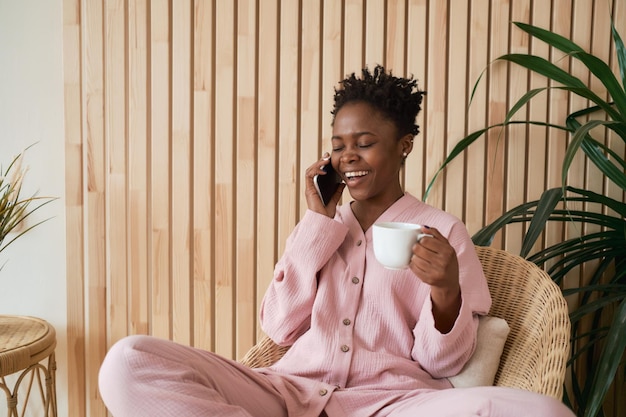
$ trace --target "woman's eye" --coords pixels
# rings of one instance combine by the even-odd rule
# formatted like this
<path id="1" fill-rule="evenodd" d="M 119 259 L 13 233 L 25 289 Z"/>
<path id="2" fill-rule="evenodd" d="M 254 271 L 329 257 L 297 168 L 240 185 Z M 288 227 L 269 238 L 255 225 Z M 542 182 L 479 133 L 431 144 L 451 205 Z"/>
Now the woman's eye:
<path id="1" fill-rule="evenodd" d="M 335 152 L 339 152 L 343 150 L 343 147 L 336 147 L 331 149 L 333 150 L 331 151 Z"/>
<path id="2" fill-rule="evenodd" d="M 358 145 L 360 149 L 368 148 L 374 145 L 372 144 L 374 143 L 369 143 L 365 144 L 362 144 Z"/>

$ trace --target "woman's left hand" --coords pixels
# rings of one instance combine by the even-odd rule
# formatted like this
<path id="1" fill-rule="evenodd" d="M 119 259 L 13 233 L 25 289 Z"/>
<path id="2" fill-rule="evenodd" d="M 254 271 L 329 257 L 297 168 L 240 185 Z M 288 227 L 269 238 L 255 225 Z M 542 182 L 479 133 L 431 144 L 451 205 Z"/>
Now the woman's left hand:
<path id="1" fill-rule="evenodd" d="M 461 302 L 459 278 L 459 267 L 456 252 L 445 237 L 435 228 L 426 228 L 421 231 L 433 237 L 424 237 L 412 247 L 413 253 L 409 267 L 414 274 L 425 283 L 431 286 L 431 297 L 436 326 L 443 333 L 449 331 L 453 326 L 459 311 Z"/>

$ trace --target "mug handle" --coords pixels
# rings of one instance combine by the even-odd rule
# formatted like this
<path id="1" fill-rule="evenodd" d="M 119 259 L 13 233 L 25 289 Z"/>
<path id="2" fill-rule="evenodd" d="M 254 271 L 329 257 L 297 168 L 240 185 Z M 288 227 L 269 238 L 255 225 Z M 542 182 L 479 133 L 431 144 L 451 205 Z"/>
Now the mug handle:
<path id="1" fill-rule="evenodd" d="M 417 236 L 417 242 L 420 242 L 422 238 L 426 237 L 430 237 L 430 238 L 434 237 L 433 235 L 425 233 L 419 233 Z"/>

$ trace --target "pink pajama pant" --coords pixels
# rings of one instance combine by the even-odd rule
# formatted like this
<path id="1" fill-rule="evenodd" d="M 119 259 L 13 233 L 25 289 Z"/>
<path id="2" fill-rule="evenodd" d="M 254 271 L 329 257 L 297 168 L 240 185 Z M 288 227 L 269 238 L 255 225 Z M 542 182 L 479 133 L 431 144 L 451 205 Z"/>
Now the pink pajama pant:
<path id="1" fill-rule="evenodd" d="M 287 417 L 286 402 L 295 400 L 284 396 L 290 393 L 280 392 L 267 376 L 252 370 L 234 361 L 226 359 L 212 353 L 148 336 L 130 336 L 116 343 L 108 353 L 100 369 L 99 380 L 100 393 L 107 407 L 115 417 L 153 417 L 164 416 L 181 417 L 230 416 L 253 417 Z M 418 416 L 441 417 L 485 416 L 492 417 L 574 417 L 573 413 L 560 402 L 549 397 L 521 390 L 496 387 L 477 387 L 473 388 L 409 392 L 372 415 L 378 417 L 414 417 Z M 344 390 L 333 393 L 326 408 L 329 417 L 335 417 L 334 411 L 343 408 L 340 404 L 342 395 L 351 391 Z M 368 417 L 370 412 L 362 414 L 358 412 L 340 415 L 350 417 Z M 303 407 L 297 415 L 308 416 L 307 410 Z M 318 411 L 310 417 L 317 417 Z"/>

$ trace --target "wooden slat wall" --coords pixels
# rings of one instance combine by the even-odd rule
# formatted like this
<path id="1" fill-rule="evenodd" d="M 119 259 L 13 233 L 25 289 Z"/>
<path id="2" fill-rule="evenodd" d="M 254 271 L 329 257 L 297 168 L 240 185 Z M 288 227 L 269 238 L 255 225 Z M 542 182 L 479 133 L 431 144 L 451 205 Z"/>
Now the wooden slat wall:
<path id="1" fill-rule="evenodd" d="M 421 131 L 403 174 L 406 189 L 420 198 L 444 156 L 465 133 L 502 120 L 507 108 L 529 88 L 547 85 L 543 78 L 500 64 L 490 67 L 468 111 L 467 104 L 475 81 L 491 60 L 508 51 L 537 53 L 559 60 L 559 54 L 515 31 L 510 22 L 517 20 L 556 30 L 607 59 L 613 53 L 609 32 L 609 10 L 613 11 L 619 32 L 626 35 L 626 5 L 623 0 L 449 0 L 325 0 L 65 0 L 64 30 L 68 267 L 69 416 L 106 416 L 97 391 L 97 370 L 108 347 L 127 334 L 146 333 L 211 350 L 232 358 L 240 358 L 257 339 L 257 310 L 287 236 L 307 207 L 302 194 L 304 169 L 328 149 L 333 89 L 340 78 L 364 66 L 382 63 L 399 75 L 414 74 L 428 93 L 420 119 Z M 509 129 L 510 141 L 498 141 L 497 132 L 478 142 L 440 180 L 427 201 L 464 219 L 472 233 L 513 205 L 538 197 L 545 188 L 559 184 L 560 164 L 567 138 L 538 127 Z M 535 100 L 527 111 L 532 117 L 560 121 L 568 110 L 585 104 L 555 90 Z M 607 186 L 579 159 L 571 175 L 573 183 L 601 190 Z M 515 252 L 519 249 L 522 226 L 516 226 L 499 236 L 495 244 Z M 555 242 L 572 231 L 553 226 L 545 241 Z M 625 412 L 623 401 L 615 405 L 614 416 Z M 583 77 L 588 77 L 579 65 L 571 69 Z M 610 188 L 611 196 L 623 198 L 621 191 Z M 559 65 L 569 69 L 569 60 L 560 60 Z"/>

